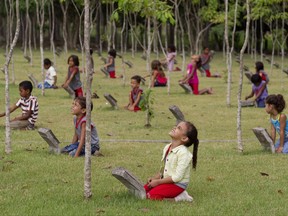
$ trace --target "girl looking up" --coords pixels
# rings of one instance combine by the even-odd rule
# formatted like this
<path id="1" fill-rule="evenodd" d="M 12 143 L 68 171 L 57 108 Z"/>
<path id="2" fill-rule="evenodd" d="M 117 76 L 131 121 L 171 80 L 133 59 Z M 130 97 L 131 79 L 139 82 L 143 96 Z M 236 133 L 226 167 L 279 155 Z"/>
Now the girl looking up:
<path id="1" fill-rule="evenodd" d="M 282 113 L 285 107 L 285 101 L 282 95 L 281 94 L 275 95 L 274 93 L 273 95 L 269 95 L 266 99 L 266 105 L 265 109 L 268 114 L 270 114 L 271 130 L 271 135 L 272 139 L 275 144 L 275 148 L 277 153 L 283 153 L 287 154 L 288 152 L 288 129 L 287 118 L 286 114 Z M 280 139 L 275 143 L 276 133 L 276 132 L 280 135 Z"/>
<path id="2" fill-rule="evenodd" d="M 144 187 L 146 191 L 147 199 L 151 199 L 158 200 L 168 199 L 172 201 L 191 201 L 194 199 L 190 196 L 189 196 L 186 190 L 190 179 L 190 165 L 192 160 L 192 167 L 196 169 L 197 160 L 198 144 L 199 144 L 198 137 L 198 133 L 196 128 L 193 124 L 189 122 L 184 121 L 181 122 L 169 132 L 171 139 L 171 143 L 165 146 L 163 152 L 162 160 L 164 164 L 163 169 L 153 177 L 149 178 L 147 183 Z M 194 145 L 193 152 L 193 157 L 187 147 Z"/>

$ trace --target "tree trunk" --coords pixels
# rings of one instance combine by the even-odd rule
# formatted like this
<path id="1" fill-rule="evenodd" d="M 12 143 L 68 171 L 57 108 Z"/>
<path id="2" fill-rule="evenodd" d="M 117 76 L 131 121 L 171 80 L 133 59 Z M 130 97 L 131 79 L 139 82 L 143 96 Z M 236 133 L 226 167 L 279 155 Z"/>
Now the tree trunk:
<path id="1" fill-rule="evenodd" d="M 241 101 L 242 92 L 243 80 L 243 57 L 245 50 L 246 50 L 249 36 L 250 17 L 250 4 L 249 0 L 246 0 L 246 9 L 247 13 L 246 18 L 246 26 L 245 39 L 242 47 L 240 53 L 240 75 L 238 92 L 237 96 L 238 100 L 237 119 L 237 134 L 238 150 L 241 152 L 243 152 L 242 136 L 241 119 L 241 115 L 242 111 L 240 100 Z"/>
<path id="2" fill-rule="evenodd" d="M 61 9 L 63 13 L 63 34 L 64 46 L 64 50 L 66 54 L 68 52 L 67 37 L 67 12 L 69 4 L 68 1 L 62 1 L 60 5 L 61 7 Z"/>
<path id="3" fill-rule="evenodd" d="M 51 16 L 50 23 L 50 42 L 51 50 L 53 53 L 53 57 L 54 61 L 53 59 L 54 66 L 56 66 L 56 62 L 55 45 L 54 40 L 55 24 L 55 16 L 54 1 L 52 0 L 50 0 L 51 10 L 51 14 L 50 18 Z"/>
<path id="4" fill-rule="evenodd" d="M 92 75 L 93 75 L 91 59 L 90 50 L 90 13 L 89 9 L 90 5 L 90 0 L 85 0 L 85 4 L 84 27 L 84 42 L 86 58 L 86 75 L 87 79 L 86 88 L 86 127 L 85 148 L 85 155 L 84 176 L 84 197 L 87 199 L 91 197 L 92 196 L 91 185 L 91 93 Z"/>
<path id="5" fill-rule="evenodd" d="M 20 25 L 19 6 L 19 0 L 16 0 L 16 29 L 13 41 L 12 42 L 10 45 L 10 50 L 8 54 L 7 52 L 6 61 L 4 66 L 5 76 L 5 114 L 6 112 L 5 124 L 6 128 L 5 129 L 5 152 L 6 154 L 10 154 L 12 150 L 11 147 L 11 139 L 10 120 L 10 114 L 9 109 L 10 105 L 9 88 L 9 74 L 8 69 L 9 65 L 13 52 L 13 50 L 16 45 L 18 38 L 20 29 Z"/>

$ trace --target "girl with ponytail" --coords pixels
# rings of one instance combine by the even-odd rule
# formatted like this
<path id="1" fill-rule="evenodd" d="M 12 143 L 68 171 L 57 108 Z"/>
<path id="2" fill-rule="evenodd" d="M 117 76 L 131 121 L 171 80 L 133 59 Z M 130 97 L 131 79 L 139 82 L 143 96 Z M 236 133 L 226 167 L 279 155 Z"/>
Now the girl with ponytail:
<path id="1" fill-rule="evenodd" d="M 184 121 L 181 122 L 169 132 L 171 139 L 171 143 L 165 146 L 163 152 L 162 160 L 164 164 L 164 169 L 161 169 L 161 171 L 153 177 L 149 178 L 147 183 L 144 187 L 146 191 L 147 199 L 151 199 L 158 200 L 168 199 L 172 201 L 192 201 L 193 199 L 186 191 L 190 178 L 191 162 L 192 160 L 192 166 L 195 170 L 197 163 L 198 143 L 199 145 L 198 137 L 198 133 L 196 128 L 193 124 L 189 122 Z M 192 145 L 194 146 L 193 151 L 193 157 L 188 148 L 188 147 Z"/>

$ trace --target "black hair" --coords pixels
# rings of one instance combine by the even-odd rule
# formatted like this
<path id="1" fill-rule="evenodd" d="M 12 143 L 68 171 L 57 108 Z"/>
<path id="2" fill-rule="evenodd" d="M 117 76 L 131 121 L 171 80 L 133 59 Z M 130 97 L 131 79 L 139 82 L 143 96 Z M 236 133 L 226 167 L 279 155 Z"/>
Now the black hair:
<path id="1" fill-rule="evenodd" d="M 260 75 L 258 74 L 253 74 L 251 78 L 251 82 L 254 84 L 261 83 L 262 79 Z"/>
<path id="2" fill-rule="evenodd" d="M 77 101 L 81 107 L 82 109 L 86 109 L 86 97 L 80 96 L 78 97 L 76 97 L 74 101 Z M 91 112 L 93 109 L 93 104 L 91 100 Z"/>
<path id="3" fill-rule="evenodd" d="M 90 55 L 94 54 L 93 53 L 93 49 L 91 47 L 90 49 Z"/>
<path id="4" fill-rule="evenodd" d="M 19 88 L 21 88 L 25 90 L 30 90 L 30 94 L 32 92 L 33 88 L 33 86 L 31 82 L 26 80 L 27 81 L 21 81 L 23 82 L 19 83 Z"/>
<path id="5" fill-rule="evenodd" d="M 188 137 L 188 141 L 184 144 L 184 146 L 189 147 L 193 144 L 193 151 L 192 166 L 195 170 L 196 168 L 197 163 L 198 145 L 199 145 L 198 134 L 197 128 L 192 123 L 188 121 L 184 121 L 185 125 L 186 123 L 187 129 L 186 136 Z"/>
<path id="6" fill-rule="evenodd" d="M 269 104 L 274 105 L 274 106 L 278 113 L 280 113 L 285 109 L 286 103 L 284 99 L 283 95 L 279 94 L 276 95 L 274 94 L 270 95 L 268 95 L 265 102 L 267 103 L 265 104 Z"/>
<path id="7" fill-rule="evenodd" d="M 68 57 L 67 64 L 69 64 L 69 60 L 71 57 L 73 61 L 75 66 L 79 66 L 79 59 L 77 55 L 72 55 Z"/>
<path id="8" fill-rule="evenodd" d="M 168 50 L 169 48 L 171 52 L 176 52 L 176 47 L 172 44 L 171 43 L 168 47 Z"/>
<path id="9" fill-rule="evenodd" d="M 51 66 L 52 64 L 51 60 L 49 58 L 45 58 L 43 61 L 44 65 Z"/>
<path id="10" fill-rule="evenodd" d="M 138 84 L 142 83 L 141 82 L 141 76 L 137 75 L 135 75 L 131 77 L 131 81 L 133 79 L 134 81 L 135 79 Z"/>
<path id="11" fill-rule="evenodd" d="M 259 61 L 255 62 L 255 67 L 257 72 L 261 71 L 259 70 L 264 70 L 264 66 L 263 62 Z"/>
<path id="12" fill-rule="evenodd" d="M 161 64 L 162 63 L 158 60 L 153 60 L 151 64 L 151 69 L 154 70 L 161 70 L 162 69 Z"/>
<path id="13" fill-rule="evenodd" d="M 115 49 L 110 49 L 112 50 L 109 50 L 108 54 L 113 57 L 116 58 L 117 53 Z"/>

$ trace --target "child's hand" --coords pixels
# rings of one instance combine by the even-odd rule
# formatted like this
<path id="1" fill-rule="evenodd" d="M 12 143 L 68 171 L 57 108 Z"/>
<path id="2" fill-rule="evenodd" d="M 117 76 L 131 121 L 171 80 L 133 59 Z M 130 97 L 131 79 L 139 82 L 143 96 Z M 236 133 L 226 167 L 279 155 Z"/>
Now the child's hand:
<path id="1" fill-rule="evenodd" d="M 159 180 L 155 179 L 153 179 L 148 183 L 148 187 L 151 188 L 153 188 L 159 185 Z"/>
<path id="2" fill-rule="evenodd" d="M 283 147 L 281 146 L 279 146 L 276 151 L 278 153 L 282 153 Z"/>
<path id="3" fill-rule="evenodd" d="M 133 111 L 134 111 L 134 107 L 135 106 L 131 105 L 129 107 L 128 105 L 128 110 Z"/>
<path id="4" fill-rule="evenodd" d="M 62 85 L 63 88 L 67 88 L 68 86 L 66 83 Z"/>

